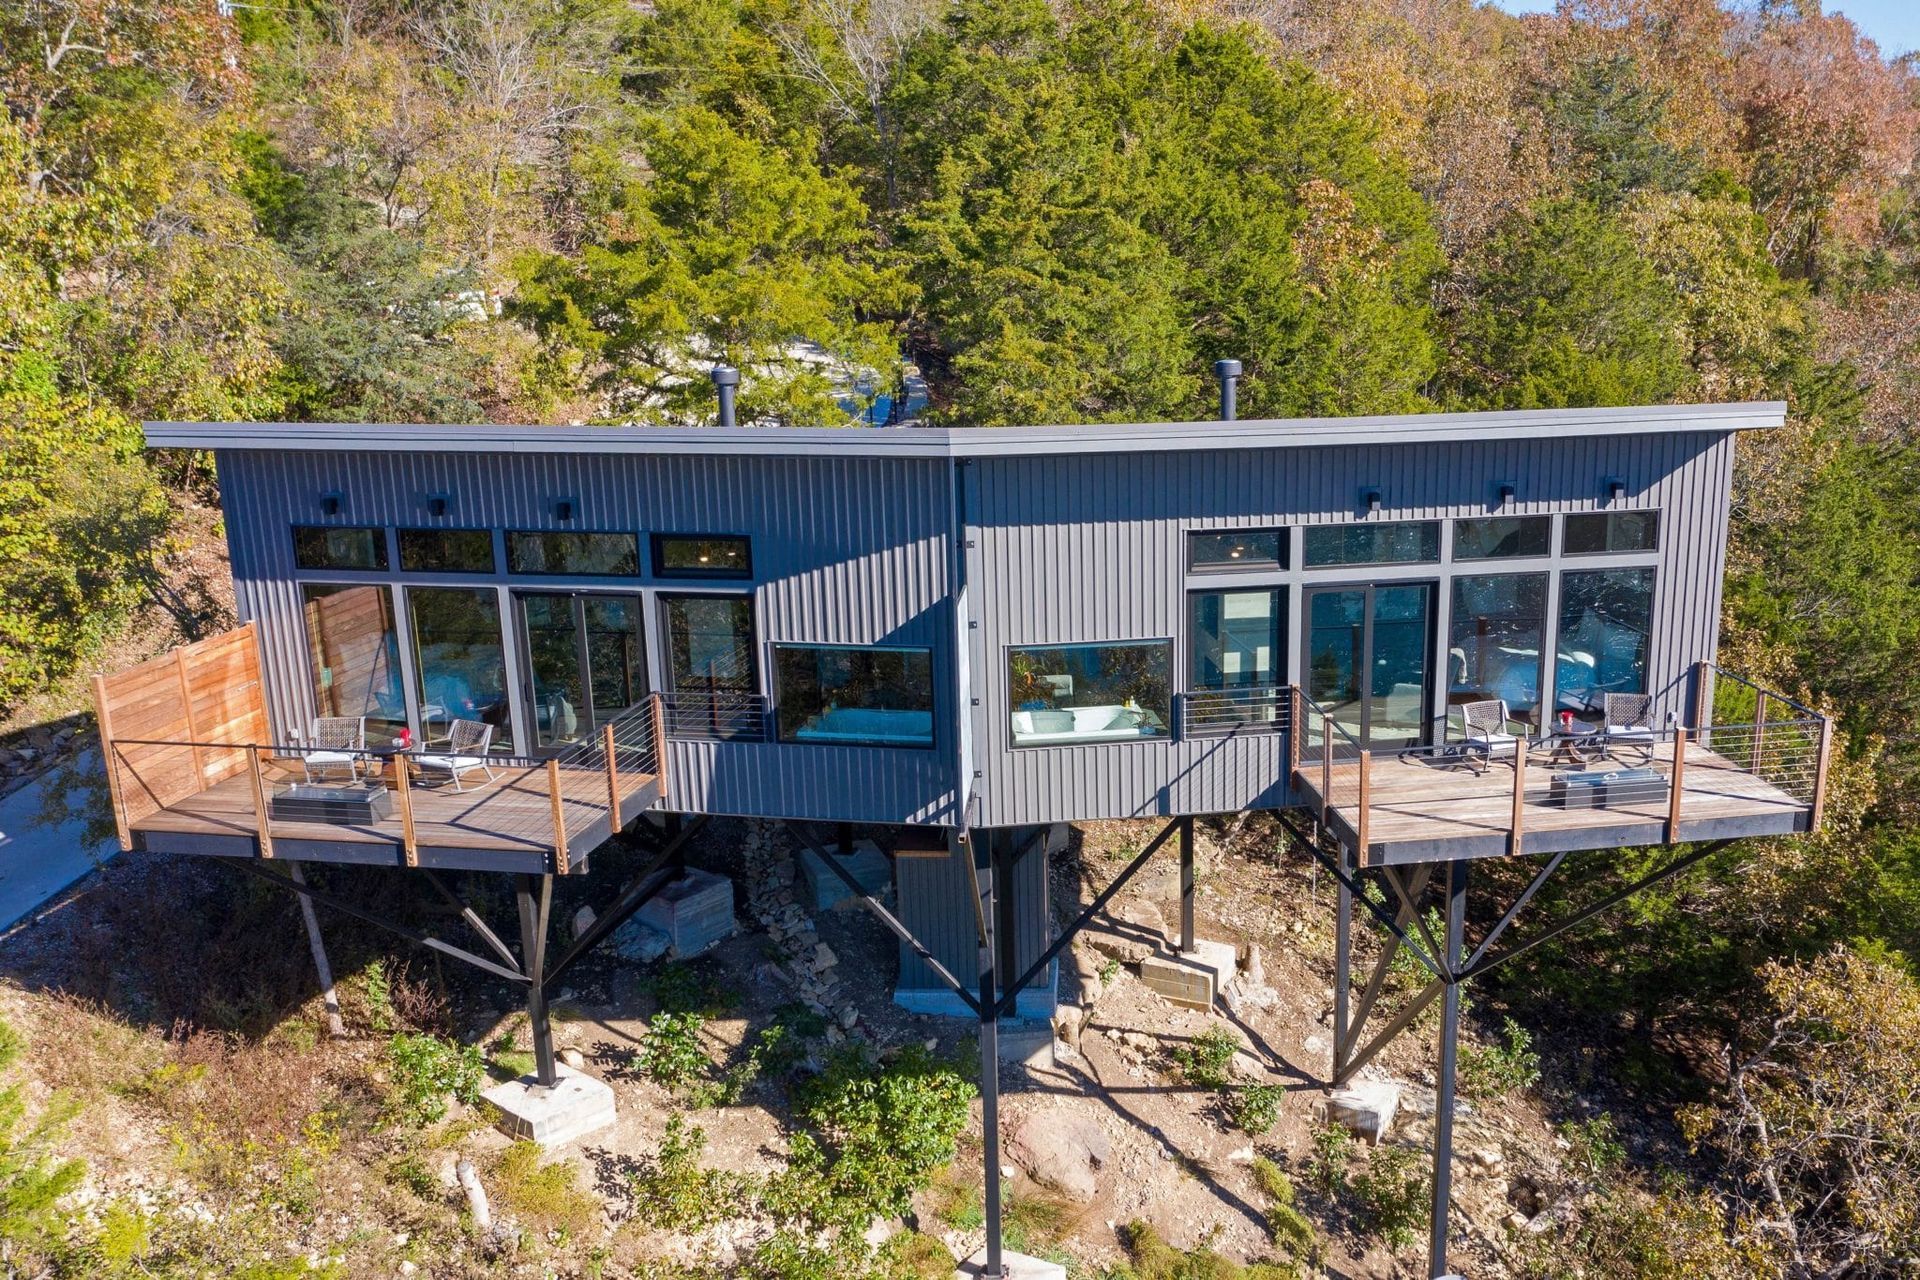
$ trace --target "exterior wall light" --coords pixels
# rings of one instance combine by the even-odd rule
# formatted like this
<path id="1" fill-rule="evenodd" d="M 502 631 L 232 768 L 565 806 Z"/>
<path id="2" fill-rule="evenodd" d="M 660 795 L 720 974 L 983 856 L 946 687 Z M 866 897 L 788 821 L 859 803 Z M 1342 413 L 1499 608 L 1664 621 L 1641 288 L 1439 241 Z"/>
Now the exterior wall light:
<path id="1" fill-rule="evenodd" d="M 319 509 L 322 515 L 331 517 L 337 515 L 341 512 L 343 503 L 342 495 L 336 491 L 322 493 L 319 497 Z"/>
<path id="2" fill-rule="evenodd" d="M 552 508 L 552 514 L 555 521 L 568 522 L 575 518 L 578 503 L 572 498 L 561 498 L 554 501 Z"/>
<path id="3" fill-rule="evenodd" d="M 1362 491 L 1361 498 L 1363 507 L 1368 515 L 1376 515 L 1381 512 L 1384 497 L 1378 488 L 1370 488 Z"/>
<path id="4" fill-rule="evenodd" d="M 1501 483 L 1498 489 L 1499 505 L 1504 507 L 1512 503 L 1516 496 L 1517 490 L 1515 485 L 1511 483 Z"/>
<path id="5" fill-rule="evenodd" d="M 1607 483 L 1610 500 L 1614 502 L 1619 502 L 1624 500 L 1627 494 L 1627 486 L 1623 480 L 1616 478 L 1610 478 Z"/>
<path id="6" fill-rule="evenodd" d="M 430 495 L 426 501 L 426 507 L 429 515 L 436 518 L 444 517 L 448 514 L 450 503 L 449 498 L 445 495 Z"/>

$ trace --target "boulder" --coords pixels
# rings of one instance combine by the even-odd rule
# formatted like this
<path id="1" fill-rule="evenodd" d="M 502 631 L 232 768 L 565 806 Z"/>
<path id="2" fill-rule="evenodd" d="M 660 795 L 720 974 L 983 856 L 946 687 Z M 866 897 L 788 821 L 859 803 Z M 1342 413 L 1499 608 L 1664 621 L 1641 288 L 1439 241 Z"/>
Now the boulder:
<path id="1" fill-rule="evenodd" d="M 1081 1204 L 1092 1201 L 1098 1194 L 1098 1173 L 1111 1159 L 1111 1145 L 1105 1132 L 1093 1117 L 1054 1109 L 1033 1112 L 1017 1123 L 1007 1140 L 1007 1155 L 1026 1171 L 1034 1180 Z"/>
<path id="2" fill-rule="evenodd" d="M 672 941 L 665 932 L 634 916 L 611 933 L 608 941 L 610 948 L 618 957 L 631 963 L 649 963 L 662 957 L 672 945 Z"/>
<path id="3" fill-rule="evenodd" d="M 1327 1104 L 1327 1120 L 1342 1125 L 1358 1136 L 1376 1144 L 1384 1139 L 1392 1127 L 1400 1102 L 1400 1086 L 1394 1081 L 1360 1081 L 1331 1094 Z"/>

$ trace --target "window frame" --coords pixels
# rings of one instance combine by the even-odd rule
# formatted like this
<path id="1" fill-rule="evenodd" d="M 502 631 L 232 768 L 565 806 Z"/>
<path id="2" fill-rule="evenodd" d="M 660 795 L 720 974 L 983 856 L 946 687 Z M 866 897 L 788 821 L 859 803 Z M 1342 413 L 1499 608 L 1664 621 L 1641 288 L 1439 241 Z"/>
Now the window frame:
<path id="1" fill-rule="evenodd" d="M 1647 555 L 1654 555 L 1659 552 L 1663 510 L 1657 507 L 1628 510 L 1583 511 L 1563 513 L 1558 548 L 1561 558 L 1584 560 L 1597 557 Z M 1605 541 L 1610 542 L 1614 519 L 1626 516 L 1652 516 L 1652 538 L 1649 546 L 1628 548 L 1605 546 L 1595 550 L 1575 550 L 1570 547 L 1569 542 L 1573 521 L 1587 519 L 1607 521 Z"/>
<path id="2" fill-rule="evenodd" d="M 640 533 L 633 530 L 509 529 L 504 530 L 505 570 L 507 575 L 513 577 L 598 579 L 637 581 L 642 573 Z M 633 563 L 631 570 L 523 569 L 515 564 L 514 539 L 520 536 L 545 537 L 558 536 L 623 538 L 632 540 Z"/>
<path id="3" fill-rule="evenodd" d="M 1222 693 L 1243 690 L 1284 686 L 1288 660 L 1289 624 L 1292 590 L 1288 583 L 1210 584 L 1190 586 L 1185 590 L 1185 668 L 1181 685 L 1181 693 Z M 1275 679 L 1257 683 L 1203 685 L 1197 682 L 1195 669 L 1200 657 L 1200 632 L 1195 619 L 1195 604 L 1198 597 L 1264 593 L 1273 598 L 1276 604 L 1272 635 L 1272 666 Z"/>
<path id="4" fill-rule="evenodd" d="M 1243 529 L 1190 529 L 1185 532 L 1185 572 L 1190 575 L 1206 577 L 1238 573 L 1259 573 L 1284 572 L 1290 567 L 1292 526 L 1262 526 Z M 1197 539 L 1247 537 L 1272 534 L 1279 540 L 1277 558 L 1236 561 L 1197 563 L 1193 554 Z"/>
<path id="5" fill-rule="evenodd" d="M 936 749 L 938 734 L 938 681 L 934 678 L 934 646 L 893 644 L 868 645 L 787 640 L 768 642 L 772 688 L 773 742 L 785 746 L 814 747 L 844 747 L 928 751 Z M 832 742 L 813 741 L 790 737 L 781 683 L 780 655 L 783 650 L 921 654 L 926 656 L 928 677 L 926 689 L 929 724 L 926 740 L 914 742 L 851 738 Z"/>
<path id="6" fill-rule="evenodd" d="M 1443 519 L 1426 519 L 1371 522 L 1356 522 L 1309 524 L 1302 527 L 1301 572 L 1311 574 L 1364 568 L 1425 566 L 1445 563 L 1445 547 L 1443 543 Z M 1316 532 L 1338 530 L 1344 534 L 1353 530 L 1377 530 L 1396 527 L 1423 527 L 1432 529 L 1433 548 L 1432 555 L 1409 559 L 1374 559 L 1353 561 L 1345 560 L 1313 563 L 1311 559 L 1311 545 Z"/>
<path id="7" fill-rule="evenodd" d="M 698 581 L 708 580 L 721 581 L 751 580 L 754 576 L 754 561 L 751 536 L 743 533 L 689 533 L 670 531 L 655 531 L 649 534 L 650 559 L 653 576 L 660 579 Z M 708 569 L 672 568 L 665 565 L 666 544 L 677 541 L 696 542 L 739 542 L 745 548 L 745 566 L 739 569 L 727 568 Z"/>
<path id="8" fill-rule="evenodd" d="M 1469 565 L 1497 564 L 1518 560 L 1545 560 L 1552 557 L 1555 541 L 1554 518 L 1552 514 L 1529 513 L 1518 515 L 1457 516 L 1452 518 L 1450 563 Z M 1531 522 L 1544 531 L 1541 548 L 1537 551 L 1461 555 L 1461 525 L 1490 523 L 1496 521 L 1516 521 Z"/>
<path id="9" fill-rule="evenodd" d="M 1071 642 L 1005 643 L 1001 668 L 1005 676 L 1006 728 L 1011 750 L 1095 746 L 1125 746 L 1157 742 L 1166 743 L 1174 740 L 1175 665 L 1178 646 L 1173 636 Z M 1012 717 L 1020 710 L 1013 705 L 1012 666 L 1015 654 L 1024 651 L 1156 647 L 1162 648 L 1166 661 L 1166 705 L 1162 719 L 1163 730 L 1156 734 L 1105 738 L 1099 737 L 1079 737 L 1049 741 L 1022 741 L 1014 734 Z"/>
<path id="10" fill-rule="evenodd" d="M 302 523 L 295 523 L 288 526 L 295 572 L 312 573 L 332 573 L 391 574 L 394 557 L 388 539 L 388 525 L 347 524 L 335 525 Z M 373 534 L 377 563 L 373 565 L 308 564 L 302 561 L 301 535 L 310 530 L 322 533 L 339 532 L 365 532 Z"/>
<path id="11" fill-rule="evenodd" d="M 752 690 L 736 696 L 757 698 L 766 697 L 767 682 L 761 669 L 760 627 L 755 593 L 748 591 L 682 591 L 660 590 L 653 593 L 659 630 L 658 645 L 660 682 L 662 694 L 684 693 L 704 694 L 706 690 L 684 689 L 677 682 L 674 664 L 671 603 L 682 600 L 721 600 L 731 602 L 745 602 L 748 612 L 747 648 L 752 675 Z"/>
<path id="12" fill-rule="evenodd" d="M 494 539 L 494 529 L 490 527 L 473 527 L 395 526 L 394 538 L 399 574 L 498 576 L 500 565 L 500 546 Z M 408 534 L 481 534 L 487 538 L 489 565 L 483 569 L 453 569 L 410 566 L 406 561 L 406 539 Z"/>

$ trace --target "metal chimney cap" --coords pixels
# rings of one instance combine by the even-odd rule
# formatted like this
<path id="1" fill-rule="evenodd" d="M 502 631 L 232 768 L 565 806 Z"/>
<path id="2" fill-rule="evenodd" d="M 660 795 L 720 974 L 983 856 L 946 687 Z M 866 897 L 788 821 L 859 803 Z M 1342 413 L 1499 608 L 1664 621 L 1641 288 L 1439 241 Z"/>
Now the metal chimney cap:
<path id="1" fill-rule="evenodd" d="M 739 385 L 740 377 L 739 370 L 729 365 L 717 365 L 712 370 L 710 375 L 715 387 L 727 387 Z"/>
<path id="2" fill-rule="evenodd" d="M 1236 378 L 1242 375 L 1243 367 L 1241 361 L 1234 359 L 1222 359 L 1215 362 L 1213 367 L 1217 376 L 1225 378 Z"/>

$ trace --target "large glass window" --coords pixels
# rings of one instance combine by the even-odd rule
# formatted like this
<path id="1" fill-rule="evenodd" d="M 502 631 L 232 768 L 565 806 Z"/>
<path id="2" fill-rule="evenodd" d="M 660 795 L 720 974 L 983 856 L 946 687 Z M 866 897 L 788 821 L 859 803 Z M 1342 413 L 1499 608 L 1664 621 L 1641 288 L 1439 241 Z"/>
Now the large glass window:
<path id="1" fill-rule="evenodd" d="M 1636 511 L 1568 514 L 1565 518 L 1563 552 L 1567 555 L 1578 555 L 1651 551 L 1657 549 L 1658 511 Z"/>
<path id="2" fill-rule="evenodd" d="M 1282 619 L 1284 610 L 1283 596 L 1278 589 L 1190 592 L 1190 689 L 1218 689 L 1276 685 L 1279 681 L 1279 669 L 1284 659 Z"/>
<path id="3" fill-rule="evenodd" d="M 479 529 L 402 528 L 397 531 L 399 557 L 402 570 L 412 572 L 440 572 L 493 573 L 496 566 L 492 531 Z"/>
<path id="4" fill-rule="evenodd" d="M 603 533 L 560 531 L 514 531 L 507 535 L 510 570 L 517 574 L 612 576 L 633 577 L 639 573 L 638 536 L 632 533 Z"/>
<path id="5" fill-rule="evenodd" d="M 1327 566 L 1433 562 L 1439 560 L 1439 523 L 1434 521 L 1416 522 L 1310 526 L 1304 530 L 1304 564 L 1310 568 Z"/>
<path id="6" fill-rule="evenodd" d="M 366 740 L 370 745 L 390 741 L 408 727 L 390 591 L 384 585 L 304 584 L 301 589 L 316 710 L 320 716 L 366 718 Z"/>
<path id="7" fill-rule="evenodd" d="M 339 569 L 384 571 L 389 566 L 385 530 L 377 527 L 294 526 L 292 531 L 296 566 L 303 569 Z"/>
<path id="8" fill-rule="evenodd" d="M 1009 650 L 1009 667 L 1012 740 L 1017 744 L 1088 742 L 1167 737 L 1169 732 L 1171 645 L 1163 640 L 1089 645 L 1020 647 Z"/>
<path id="9" fill-rule="evenodd" d="M 1515 718 L 1538 724 L 1548 586 L 1548 574 L 1457 576 L 1452 583 L 1451 631 L 1448 650 L 1449 703 L 1456 704 L 1502 698 Z"/>
<path id="10" fill-rule="evenodd" d="M 1650 568 L 1573 572 L 1562 574 L 1556 659 L 1557 707 L 1573 710 L 1583 718 L 1595 718 L 1603 713 L 1603 695 L 1610 692 L 1644 693 L 1646 686 L 1654 571 Z"/>
<path id="11" fill-rule="evenodd" d="M 1536 556 L 1547 556 L 1550 552 L 1551 516 L 1519 516 L 1463 519 L 1454 521 L 1454 560 L 1465 560 Z"/>
<path id="12" fill-rule="evenodd" d="M 1285 568 L 1287 560 L 1287 531 L 1283 529 L 1251 529 L 1233 531 L 1189 533 L 1187 541 L 1189 570 L 1196 573 Z"/>
<path id="13" fill-rule="evenodd" d="M 675 692 L 757 694 L 759 687 L 754 654 L 755 647 L 752 600 L 744 595 L 721 596 L 662 596 L 668 655 L 668 677 Z"/>
<path id="14" fill-rule="evenodd" d="M 750 540 L 744 537 L 655 534 L 652 540 L 654 571 L 660 577 L 744 578 L 752 576 Z"/>
<path id="15" fill-rule="evenodd" d="M 420 697 L 423 741 L 433 743 L 447 738 L 452 720 L 477 720 L 493 726 L 492 745 L 508 750 L 513 745 L 498 595 L 492 588 L 415 587 L 407 589 Z"/>
<path id="16" fill-rule="evenodd" d="M 774 645 L 774 666 L 778 705 L 779 738 L 782 742 L 927 747 L 933 746 L 932 650 L 919 648 Z"/>

